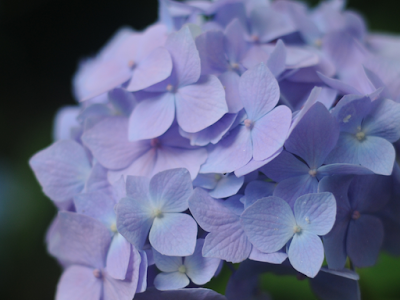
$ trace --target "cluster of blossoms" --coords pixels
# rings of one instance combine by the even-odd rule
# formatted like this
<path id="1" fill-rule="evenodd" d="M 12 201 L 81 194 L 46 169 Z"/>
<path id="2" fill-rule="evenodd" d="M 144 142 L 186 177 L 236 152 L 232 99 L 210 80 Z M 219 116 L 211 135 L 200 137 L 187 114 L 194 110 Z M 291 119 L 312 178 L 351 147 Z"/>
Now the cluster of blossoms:
<path id="1" fill-rule="evenodd" d="M 400 256 L 400 169 L 396 161 L 396 142 L 400 137 L 400 38 L 367 32 L 363 19 L 354 12 L 344 10 L 344 0 L 325 1 L 313 9 L 295 1 L 241 0 L 195 1 L 179 2 L 159 0 L 159 21 L 142 32 L 122 28 L 95 57 L 82 61 L 73 80 L 74 92 L 80 105 L 62 108 L 56 116 L 54 143 L 31 158 L 30 164 L 45 193 L 60 210 L 46 236 L 49 251 L 64 268 L 57 290 L 56 300 L 207 299 L 270 299 L 257 288 L 259 275 L 266 272 L 309 278 L 311 287 L 320 299 L 360 299 L 356 269 L 374 265 L 381 250 Z M 233 272 L 224 296 L 200 287 L 216 277 L 224 264 L 231 265 Z M 243 262 L 236 268 L 230 264 Z"/>

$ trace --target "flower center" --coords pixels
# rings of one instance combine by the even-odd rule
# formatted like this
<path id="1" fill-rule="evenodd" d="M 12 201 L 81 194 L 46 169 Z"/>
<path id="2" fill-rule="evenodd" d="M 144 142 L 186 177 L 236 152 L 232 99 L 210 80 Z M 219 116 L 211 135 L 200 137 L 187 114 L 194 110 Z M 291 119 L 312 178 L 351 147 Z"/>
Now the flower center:
<path id="1" fill-rule="evenodd" d="M 163 212 L 159 209 L 155 209 L 153 212 L 153 216 L 156 218 L 162 218 L 163 216 Z"/>
<path id="2" fill-rule="evenodd" d="M 237 63 L 232 63 L 231 66 L 232 69 L 237 69 L 235 70 L 239 69 L 239 64 Z"/>
<path id="3" fill-rule="evenodd" d="M 129 68 L 133 68 L 136 64 L 133 60 L 130 60 L 128 63 Z"/>
<path id="4" fill-rule="evenodd" d="M 117 228 L 116 223 L 112 223 L 114 224 L 111 224 L 110 229 L 113 233 L 117 233 L 118 232 Z"/>
<path id="5" fill-rule="evenodd" d="M 252 129 L 254 125 L 254 123 L 249 119 L 245 119 L 244 122 L 244 124 L 247 128 Z"/>
<path id="6" fill-rule="evenodd" d="M 215 174 L 215 180 L 218 181 L 222 179 L 222 175 L 220 174 Z"/>
<path id="7" fill-rule="evenodd" d="M 166 89 L 168 92 L 172 92 L 174 88 L 173 85 L 169 84 L 168 84 L 166 88 Z"/>
<path id="8" fill-rule="evenodd" d="M 97 269 L 96 269 L 94 271 L 93 269 L 93 274 L 95 277 L 100 279 L 102 277 L 102 273 L 101 270 Z"/>
<path id="9" fill-rule="evenodd" d="M 293 227 L 293 232 L 296 233 L 301 233 L 302 229 L 302 228 L 297 225 Z"/>
<path id="10" fill-rule="evenodd" d="M 352 219 L 355 220 L 359 219 L 361 215 L 360 216 L 360 212 L 356 210 L 357 211 L 354 211 L 352 215 Z"/>
<path id="11" fill-rule="evenodd" d="M 185 272 L 186 274 L 186 269 L 185 265 L 181 265 L 178 270 L 179 272 L 184 274 Z"/>
<path id="12" fill-rule="evenodd" d="M 150 142 L 151 146 L 155 148 L 159 146 L 159 142 L 158 138 L 152 138 Z"/>
<path id="13" fill-rule="evenodd" d="M 317 170 L 315 169 L 311 169 L 309 170 L 309 174 L 311 177 L 315 177 L 317 174 Z"/>
<path id="14" fill-rule="evenodd" d="M 359 141 L 363 141 L 364 140 L 366 136 L 364 132 L 363 131 L 359 131 L 358 133 L 357 131 L 356 137 Z"/>
<path id="15" fill-rule="evenodd" d="M 349 122 L 350 118 L 351 120 L 351 115 L 347 115 L 343 120 L 343 123 L 345 123 Z"/>

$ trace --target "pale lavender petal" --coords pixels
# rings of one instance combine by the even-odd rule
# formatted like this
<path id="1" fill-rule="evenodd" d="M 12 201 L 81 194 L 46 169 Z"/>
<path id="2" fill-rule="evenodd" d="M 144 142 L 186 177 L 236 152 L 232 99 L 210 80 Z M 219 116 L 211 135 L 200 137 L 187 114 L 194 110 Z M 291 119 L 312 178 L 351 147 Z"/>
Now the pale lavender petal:
<path id="1" fill-rule="evenodd" d="M 210 281 L 216 272 L 220 264 L 220 259 L 216 258 L 207 257 L 203 257 L 202 252 L 203 247 L 204 243 L 204 239 L 198 239 L 196 246 L 195 251 L 192 256 L 185 257 L 184 262 L 186 269 L 186 275 L 190 278 L 192 282 L 198 285 L 202 285 Z"/>
<path id="2" fill-rule="evenodd" d="M 245 72 L 241 77 L 239 83 L 239 89 L 241 98 L 249 119 L 253 121 L 257 120 L 273 109 L 278 102 L 280 92 L 278 83 L 273 75 L 265 64 L 262 63 L 251 69 Z"/>
<path id="3" fill-rule="evenodd" d="M 102 281 L 94 276 L 93 269 L 83 266 L 75 265 L 66 269 L 63 273 L 61 277 L 57 286 L 56 300 L 79 300 L 83 299 L 92 300 L 99 300 L 101 296 L 102 292 Z"/>
<path id="4" fill-rule="evenodd" d="M 363 131 L 368 135 L 376 136 L 387 139 L 388 141 L 393 142 L 397 141 L 400 137 L 400 104 L 393 101 L 389 99 L 385 99 L 378 107 L 373 113 L 372 115 L 367 117 L 363 122 Z"/>
<path id="5" fill-rule="evenodd" d="M 243 228 L 251 243 L 262 252 L 269 253 L 275 252 L 281 249 L 290 239 L 294 233 L 293 229 L 297 225 L 291 208 L 285 201 L 277 197 L 272 196 L 270 197 L 260 199 L 244 211 L 241 217 L 241 221 Z"/>
<path id="6" fill-rule="evenodd" d="M 196 39 L 196 45 L 199 52 L 201 63 L 201 71 L 203 75 L 223 73 L 228 70 L 229 66 L 224 52 L 224 34 L 220 31 L 207 31 L 199 35 Z"/>
<path id="7" fill-rule="evenodd" d="M 368 168 L 377 174 L 386 175 L 391 175 L 393 168 L 395 160 L 395 150 L 392 144 L 385 139 L 379 137 L 371 136 L 367 136 L 365 140 L 359 143 L 358 150 L 358 159 L 360 164 Z"/>
<path id="8" fill-rule="evenodd" d="M 322 265 L 324 257 L 324 251 L 322 242 L 320 238 L 316 235 L 312 233 L 303 230 L 300 234 L 295 234 L 291 242 L 289 249 L 288 255 L 290 262 L 295 269 L 300 272 L 311 278 L 315 277 L 318 273 Z"/>
<path id="9" fill-rule="evenodd" d="M 107 255 L 106 268 L 109 275 L 116 279 L 124 280 L 128 269 L 128 265 L 130 260 L 131 250 L 131 246 L 129 242 L 120 234 L 116 233 L 113 238 L 110 247 L 109 251 Z"/>
<path id="10" fill-rule="evenodd" d="M 363 175 L 367 175 L 372 174 L 374 173 L 370 170 L 362 166 L 358 165 L 341 163 L 336 163 L 338 164 L 333 164 L 325 165 L 317 169 L 317 176 L 339 175 L 339 174 L 343 175 L 348 174 Z"/>
<path id="11" fill-rule="evenodd" d="M 126 89 L 129 91 L 138 91 L 160 82 L 170 76 L 172 69 L 172 62 L 171 57 L 167 49 L 161 47 L 154 50 L 142 61 L 135 67 L 132 73 L 132 77 Z"/>
<path id="12" fill-rule="evenodd" d="M 254 127 L 251 132 L 253 144 L 253 156 L 254 160 L 263 160 L 274 154 L 278 149 L 282 147 L 286 140 L 291 121 L 292 114 L 288 107 L 283 105 L 277 107 L 265 115 L 260 118 L 254 123 Z"/>
<path id="13" fill-rule="evenodd" d="M 327 156 L 336 145 L 339 135 L 339 128 L 335 120 L 323 104 L 317 101 L 309 110 L 293 130 L 285 144 L 285 148 L 290 152 L 299 156 L 306 161 L 306 162 L 311 169 L 315 169 L 321 166 Z"/>
<path id="14" fill-rule="evenodd" d="M 154 286 L 159 290 L 165 291 L 166 290 L 173 290 L 180 289 L 186 287 L 190 283 L 189 279 L 186 275 L 186 274 L 179 272 L 173 272 L 169 273 L 159 273 L 156 277 L 154 281 Z"/>
<path id="15" fill-rule="evenodd" d="M 324 83 L 325 83 L 330 87 L 334 89 L 339 91 L 339 93 L 344 95 L 351 94 L 360 95 L 361 93 L 356 89 L 350 85 L 347 84 L 337 79 L 330 78 L 318 72 L 318 75 Z"/>
<path id="16" fill-rule="evenodd" d="M 274 191 L 274 196 L 281 198 L 287 201 L 291 207 L 293 207 L 296 199 L 301 196 L 306 194 L 313 193 L 317 192 L 318 186 L 318 182 L 317 178 L 311 176 L 307 174 L 307 175 L 298 176 L 289 178 L 279 182 Z"/>
<path id="17" fill-rule="evenodd" d="M 278 40 L 278 41 L 275 46 L 273 51 L 271 53 L 267 62 L 268 67 L 272 73 L 276 78 L 286 69 L 286 61 L 287 55 L 285 46 L 282 40 Z"/>
<path id="18" fill-rule="evenodd" d="M 205 146 L 210 143 L 215 144 L 221 140 L 231 127 L 234 122 L 236 118 L 236 114 L 227 113 L 220 119 L 212 125 L 196 133 L 190 133 L 183 131 L 180 127 L 180 132 L 183 137 L 190 139 L 191 145 L 196 146 Z"/>
<path id="19" fill-rule="evenodd" d="M 178 92 L 176 94 L 176 113 L 178 124 L 184 131 L 191 132 L 197 132 L 213 124 L 221 118 L 228 110 L 225 98 L 225 92 L 221 83 L 217 77 L 213 75 L 209 75 L 207 76 L 202 76 L 197 83 L 179 88 Z"/>
<path id="20" fill-rule="evenodd" d="M 115 226 L 115 219 L 114 206 L 116 203 L 116 201 L 106 194 L 99 192 L 92 192 L 88 193 L 83 193 L 78 195 L 74 197 L 74 202 L 75 208 L 77 213 L 84 214 L 99 220 L 103 223 L 110 229 L 111 225 L 114 224 Z"/>
<path id="21" fill-rule="evenodd" d="M 94 157 L 104 166 L 109 169 L 121 169 L 129 166 L 132 162 L 143 154 L 150 147 L 148 141 L 130 142 L 128 140 L 128 119 L 123 117 L 111 117 L 113 118 L 108 118 L 98 123 L 92 128 L 83 134 L 82 139 L 84 143 L 92 152 Z"/>
<path id="22" fill-rule="evenodd" d="M 91 168 L 90 163 L 84 148 L 76 142 L 71 140 L 59 140 L 49 147 L 37 153 L 30 159 L 29 163 L 43 189 L 43 191 L 51 200 L 61 202 L 71 200 L 73 196 L 79 194 L 83 189 L 86 181 L 89 176 Z"/>
<path id="23" fill-rule="evenodd" d="M 201 70 L 201 64 L 199 54 L 196 48 L 196 45 L 191 34 L 190 29 L 185 25 L 182 29 L 169 35 L 165 46 L 168 50 L 170 52 L 173 63 L 173 68 L 178 77 L 178 82 L 180 86 L 188 85 L 195 82 L 199 79 Z"/>
<path id="24" fill-rule="evenodd" d="M 242 186 L 244 181 L 244 177 L 237 177 L 233 174 L 230 174 L 230 175 L 223 177 L 218 181 L 217 185 L 214 189 L 209 192 L 210 196 L 214 197 L 215 198 L 225 198 L 233 195 L 237 193 Z"/>
<path id="25" fill-rule="evenodd" d="M 60 109 L 59 109 L 54 120 L 53 138 L 55 141 L 63 139 L 72 139 L 71 132 L 72 128 L 79 128 L 80 124 L 78 123 L 77 118 L 80 112 L 80 106 L 66 106 Z"/>
<path id="26" fill-rule="evenodd" d="M 206 163 L 202 165 L 200 169 L 202 173 L 228 173 L 232 172 L 248 163 L 252 156 L 252 145 L 250 131 L 246 127 L 239 125 L 229 133 L 229 135 L 223 139 L 216 145 L 209 146 L 209 154 Z M 237 152 L 239 148 L 241 151 Z"/>
<path id="27" fill-rule="evenodd" d="M 241 23 L 238 19 L 234 19 L 225 27 L 225 50 L 228 58 L 231 63 L 238 63 L 244 55 L 247 50 L 247 44 L 245 40 L 244 41 L 245 32 Z"/>
<path id="28" fill-rule="evenodd" d="M 249 256 L 252 247 L 240 223 L 237 215 L 235 222 L 230 223 L 228 222 L 224 225 L 219 228 L 215 231 L 211 232 L 206 236 L 205 240 L 205 244 L 203 248 L 203 256 L 208 257 L 212 257 L 222 259 L 229 262 L 238 263 L 243 261 Z"/>
<path id="29" fill-rule="evenodd" d="M 191 178 L 187 169 L 182 168 L 178 169 L 174 169 L 163 171 L 157 174 L 151 179 L 149 188 L 150 192 L 151 201 L 154 206 L 159 208 L 163 212 L 180 212 L 185 211 L 188 207 L 188 200 L 193 191 Z"/>
<path id="30" fill-rule="evenodd" d="M 142 249 L 145 242 L 148 234 L 153 222 L 153 213 L 152 208 L 150 202 L 147 198 L 141 197 L 134 198 L 132 197 L 127 197 L 120 200 L 116 207 L 117 221 L 117 228 L 119 233 L 123 235 L 126 239 L 138 249 Z"/>
<path id="31" fill-rule="evenodd" d="M 238 113 L 243 107 L 242 100 L 241 102 L 239 91 L 239 83 L 240 77 L 237 73 L 230 71 L 228 71 L 219 76 L 219 78 L 225 90 L 226 100 L 228 108 L 229 113 Z"/>
<path id="32" fill-rule="evenodd" d="M 159 136 L 166 132 L 173 122 L 175 115 L 175 98 L 173 93 L 166 93 L 156 94 L 157 96 L 153 98 L 141 101 L 134 109 L 129 119 L 128 137 L 130 141 L 134 141 L 154 138 Z"/>
<path id="33" fill-rule="evenodd" d="M 256 171 L 274 159 L 283 151 L 283 147 L 279 148 L 274 154 L 267 158 L 267 159 L 259 161 L 252 159 L 244 166 L 236 170 L 235 171 L 235 175 L 239 177 L 242 176 L 247 175 L 251 173 Z"/>
<path id="34" fill-rule="evenodd" d="M 345 132 L 341 132 L 337 143 L 334 149 L 330 152 L 325 161 L 326 164 L 339 163 L 346 163 L 358 165 L 360 164 L 358 156 L 358 150 L 359 142 L 354 135 Z"/>
<path id="35" fill-rule="evenodd" d="M 259 170 L 266 175 L 266 176 L 277 182 L 279 182 L 289 178 L 304 175 L 309 173 L 309 167 L 298 159 L 292 154 L 284 150 L 274 159 Z"/>
<path id="36" fill-rule="evenodd" d="M 153 253 L 154 261 L 158 269 L 163 272 L 175 272 L 183 265 L 183 261 L 182 257 L 178 256 L 168 256 L 160 254 L 159 252 L 154 249 L 153 248 Z"/>
<path id="37" fill-rule="evenodd" d="M 96 163 L 93 167 L 90 175 L 87 181 L 86 182 L 85 191 L 88 192 L 98 191 L 108 195 L 112 195 L 114 193 L 112 192 L 113 188 L 108 180 L 107 174 L 108 170 L 98 163 Z"/>
<path id="38" fill-rule="evenodd" d="M 150 265 L 150 263 L 148 259 L 147 252 L 142 250 L 139 252 L 141 258 L 139 270 L 139 275 L 138 282 L 137 286 L 136 293 L 142 293 L 146 291 L 147 287 L 147 270 Z"/>
<path id="39" fill-rule="evenodd" d="M 152 176 L 159 172 L 169 169 L 180 168 L 186 168 L 189 172 L 193 180 L 196 177 L 200 169 L 200 166 L 206 161 L 207 157 L 207 152 L 205 148 L 201 148 L 190 150 L 179 148 L 165 146 L 161 149 L 158 149 L 157 154 L 157 160 L 151 173 L 151 177 Z"/>
<path id="40" fill-rule="evenodd" d="M 198 174 L 198 175 L 193 181 L 193 186 L 196 187 L 201 187 L 207 189 L 214 189 L 216 186 L 218 182 L 217 179 L 223 175 L 212 173 L 209 173 L 205 174 Z"/>
<path id="41" fill-rule="evenodd" d="M 137 289 L 141 259 L 141 257 L 137 250 L 133 247 L 131 247 L 131 251 L 130 260 L 128 265 L 128 269 L 124 280 L 119 280 L 115 279 L 105 272 L 103 282 L 103 300 L 112 300 L 116 299 L 125 300 L 131 300 L 134 296 Z"/>
<path id="42" fill-rule="evenodd" d="M 134 108 L 137 104 L 137 100 L 133 93 L 131 93 L 122 88 L 115 88 L 108 93 L 108 98 L 110 102 L 118 114 L 124 115 L 125 116 L 129 116 Z"/>
<path id="43" fill-rule="evenodd" d="M 149 234 L 149 240 L 154 249 L 164 255 L 177 256 L 186 256 L 190 255 L 194 252 L 197 234 L 197 225 L 191 216 L 181 213 L 164 213 L 162 216 L 155 218 Z"/>
<path id="44" fill-rule="evenodd" d="M 285 261 L 288 255 L 286 253 L 278 251 L 279 252 L 269 253 L 264 253 L 258 250 L 257 248 L 253 247 L 249 257 L 249 259 L 256 261 L 269 263 L 274 264 L 280 264 L 284 261 Z"/>
<path id="45" fill-rule="evenodd" d="M 297 224 L 299 226 L 305 231 L 318 235 L 325 235 L 331 230 L 335 222 L 336 214 L 336 204 L 335 197 L 330 192 L 325 192 L 323 193 L 319 193 L 304 195 L 297 199 L 294 205 L 294 212 Z"/>
<path id="46" fill-rule="evenodd" d="M 100 221 L 84 215 L 68 212 L 59 212 L 58 219 L 58 223 L 49 248 L 50 253 L 65 263 L 83 265 L 95 268 L 102 268 L 105 266 L 106 256 L 111 240 L 110 232 Z"/>

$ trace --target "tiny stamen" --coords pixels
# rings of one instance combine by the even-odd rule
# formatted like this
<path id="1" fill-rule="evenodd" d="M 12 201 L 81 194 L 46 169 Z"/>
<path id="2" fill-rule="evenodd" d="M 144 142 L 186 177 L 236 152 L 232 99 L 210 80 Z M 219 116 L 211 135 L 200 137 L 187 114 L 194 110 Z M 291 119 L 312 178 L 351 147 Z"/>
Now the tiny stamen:
<path id="1" fill-rule="evenodd" d="M 363 141 L 365 138 L 365 133 L 362 131 L 361 131 L 356 134 L 356 138 L 360 141 Z"/>
<path id="2" fill-rule="evenodd" d="M 252 129 L 254 124 L 250 119 L 245 119 L 244 122 L 244 124 L 247 128 Z"/>
<path id="3" fill-rule="evenodd" d="M 310 224 L 310 220 L 309 217 L 306 217 L 305 220 L 307 224 Z"/>
<path id="4" fill-rule="evenodd" d="M 93 270 L 93 275 L 97 278 L 101 278 L 102 276 L 101 270 L 97 269 Z"/>
<path id="5" fill-rule="evenodd" d="M 220 174 L 215 174 L 215 180 L 218 181 L 222 179 L 222 175 Z"/>
<path id="6" fill-rule="evenodd" d="M 153 212 L 153 216 L 156 218 L 162 218 L 163 216 L 163 212 L 159 209 L 155 209 Z"/>
<path id="7" fill-rule="evenodd" d="M 359 219 L 360 217 L 361 216 L 359 211 L 354 211 L 352 215 L 352 219 L 355 220 Z"/>
<path id="8" fill-rule="evenodd" d="M 251 38 L 254 42 L 259 42 L 259 36 L 257 35 L 252 35 Z"/>
<path id="9" fill-rule="evenodd" d="M 237 63 L 232 63 L 231 65 L 232 69 L 239 69 L 239 64 Z"/>
<path id="10" fill-rule="evenodd" d="M 351 115 L 347 115 L 343 120 L 343 124 L 344 123 L 350 122 L 349 121 L 351 117 Z"/>
<path id="11" fill-rule="evenodd" d="M 320 39 L 316 39 L 314 43 L 315 46 L 317 47 L 321 47 L 322 45 L 322 40 Z"/>
<path id="12" fill-rule="evenodd" d="M 311 169 L 309 170 L 309 174 L 311 177 L 315 177 L 317 174 L 317 170 L 315 169 Z"/>
<path id="13" fill-rule="evenodd" d="M 112 225 L 111 223 L 110 229 L 113 233 L 117 233 L 118 232 L 117 227 L 115 223 L 113 223 Z"/>
<path id="14" fill-rule="evenodd" d="M 294 233 L 300 233 L 302 230 L 302 228 L 296 225 L 296 227 L 295 225 L 293 229 Z"/>
<path id="15" fill-rule="evenodd" d="M 185 272 L 186 274 L 186 269 L 185 265 L 181 265 L 178 270 L 179 272 L 184 274 Z"/>
<path id="16" fill-rule="evenodd" d="M 172 92 L 174 88 L 173 85 L 169 84 L 168 84 L 166 88 L 166 89 L 168 92 Z"/>

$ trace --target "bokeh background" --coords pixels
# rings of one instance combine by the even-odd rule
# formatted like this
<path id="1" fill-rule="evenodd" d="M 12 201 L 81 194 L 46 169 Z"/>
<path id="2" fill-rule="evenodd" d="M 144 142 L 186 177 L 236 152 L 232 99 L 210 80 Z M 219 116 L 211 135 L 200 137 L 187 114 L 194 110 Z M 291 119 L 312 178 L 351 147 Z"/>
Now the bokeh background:
<path id="1" fill-rule="evenodd" d="M 95 54 L 117 29 L 125 25 L 141 30 L 157 20 L 157 0 L 0 0 L 0 188 L 0 299 L 8 300 L 31 299 L 49 300 L 54 298 L 56 286 L 61 270 L 57 263 L 47 254 L 44 242 L 45 232 L 56 212 L 51 201 L 46 198 L 28 165 L 29 158 L 35 153 L 51 144 L 53 118 L 58 108 L 76 103 L 71 92 L 71 80 L 80 59 Z M 360 270 L 363 300 L 400 300 L 400 259 L 382 254 L 376 267 Z M 348 7 L 360 12 L 367 20 L 370 30 L 400 33 L 400 0 L 367 1 L 363 0 L 349 0 Z M 262 286 L 277 300 L 293 299 L 302 300 L 315 300 L 306 281 L 300 281 L 292 277 L 279 277 L 268 274 L 262 277 Z M 229 274 L 225 269 L 209 286 L 223 293 Z M 319 1 L 308 1 L 312 6 Z"/>

